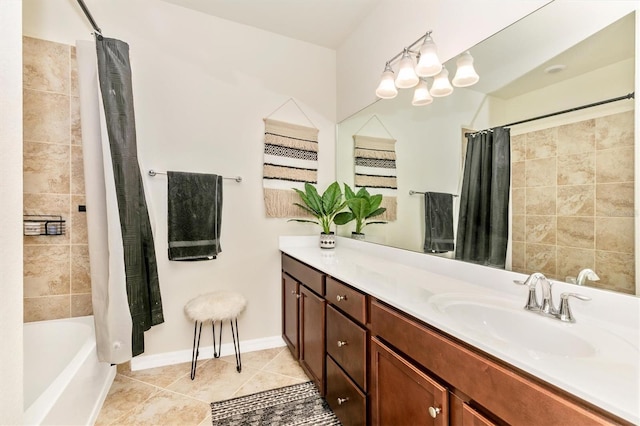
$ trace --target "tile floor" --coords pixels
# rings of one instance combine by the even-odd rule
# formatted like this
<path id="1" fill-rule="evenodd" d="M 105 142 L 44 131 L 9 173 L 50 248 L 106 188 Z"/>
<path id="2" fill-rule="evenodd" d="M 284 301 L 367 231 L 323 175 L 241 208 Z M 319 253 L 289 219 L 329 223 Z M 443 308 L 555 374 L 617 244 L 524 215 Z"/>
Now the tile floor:
<path id="1" fill-rule="evenodd" d="M 209 403 L 308 381 L 308 378 L 286 347 L 282 347 L 242 354 L 242 372 L 237 374 L 234 354 L 216 359 L 199 360 L 195 380 L 190 380 L 190 363 L 186 363 L 138 371 L 119 371 L 113 383 L 95 425 L 173 425 L 188 426 L 211 425 Z"/>

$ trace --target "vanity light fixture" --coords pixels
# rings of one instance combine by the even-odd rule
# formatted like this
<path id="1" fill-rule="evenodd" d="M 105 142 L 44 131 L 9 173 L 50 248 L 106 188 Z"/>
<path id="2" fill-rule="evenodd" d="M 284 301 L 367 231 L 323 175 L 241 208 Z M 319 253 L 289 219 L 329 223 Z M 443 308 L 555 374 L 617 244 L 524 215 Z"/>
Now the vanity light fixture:
<path id="1" fill-rule="evenodd" d="M 448 71 L 444 67 L 438 57 L 436 45 L 431 36 L 432 31 L 428 31 L 427 33 L 387 61 L 375 94 L 381 99 L 391 99 L 398 95 L 398 89 L 416 88 L 413 96 L 412 104 L 417 106 L 430 104 L 434 97 L 442 97 L 453 93 L 453 88 L 449 82 Z M 468 50 L 457 59 L 457 71 L 452 83 L 458 87 L 467 87 L 476 83 L 480 79 L 473 66 L 473 58 Z M 399 64 L 397 76 L 393 72 L 392 64 L 399 59 Z M 434 77 L 434 81 L 429 91 L 425 77 Z M 411 50 L 421 43 L 419 50 Z"/>

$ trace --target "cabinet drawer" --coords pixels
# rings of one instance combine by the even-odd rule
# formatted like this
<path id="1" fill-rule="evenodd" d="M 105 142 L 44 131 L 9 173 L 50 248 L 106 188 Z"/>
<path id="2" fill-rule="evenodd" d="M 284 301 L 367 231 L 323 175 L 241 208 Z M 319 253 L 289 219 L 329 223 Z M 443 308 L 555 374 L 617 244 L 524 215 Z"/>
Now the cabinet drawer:
<path id="1" fill-rule="evenodd" d="M 324 296 L 325 276 L 324 274 L 285 254 L 282 254 L 282 270 L 312 290 L 319 295 Z"/>
<path id="2" fill-rule="evenodd" d="M 615 424 L 615 422 L 599 414 L 596 410 L 536 381 L 513 369 L 508 368 L 425 326 L 413 319 L 376 301 L 371 302 L 371 334 L 380 337 L 461 392 L 472 397 L 473 401 L 509 424 L 574 424 L 583 426 L 592 425 Z M 513 395 L 517 395 L 517 403 L 514 403 Z"/>
<path id="3" fill-rule="evenodd" d="M 366 391 L 367 387 L 366 367 L 367 363 L 367 330 L 358 325 L 331 306 L 327 306 L 327 320 L 326 333 L 327 351 L 339 365 L 343 368 L 356 384 Z"/>
<path id="4" fill-rule="evenodd" d="M 327 379 L 326 400 L 343 425 L 365 425 L 367 413 L 366 402 L 366 395 L 361 392 L 358 388 L 331 358 L 327 356 L 326 364 L 327 366 Z"/>
<path id="5" fill-rule="evenodd" d="M 366 295 L 336 280 L 331 277 L 327 277 L 326 284 L 326 298 L 328 302 L 334 305 L 358 321 L 362 324 L 366 324 L 367 320 L 366 310 L 367 304 Z"/>

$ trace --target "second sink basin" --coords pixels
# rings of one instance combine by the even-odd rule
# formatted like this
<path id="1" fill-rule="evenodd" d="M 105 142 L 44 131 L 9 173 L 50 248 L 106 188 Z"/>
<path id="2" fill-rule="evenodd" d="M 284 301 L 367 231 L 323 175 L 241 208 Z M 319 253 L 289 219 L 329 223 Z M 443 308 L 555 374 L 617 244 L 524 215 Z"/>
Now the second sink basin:
<path id="1" fill-rule="evenodd" d="M 546 318 L 524 310 L 511 307 L 514 302 L 504 299 L 479 296 L 471 298 L 467 295 L 440 295 L 432 297 L 430 301 L 433 306 L 461 326 L 477 335 L 481 339 L 489 339 L 525 349 L 533 358 L 539 358 L 552 356 L 569 357 L 587 357 L 592 356 L 597 352 L 592 344 L 574 332 L 575 325 L 560 322 L 551 318 Z"/>

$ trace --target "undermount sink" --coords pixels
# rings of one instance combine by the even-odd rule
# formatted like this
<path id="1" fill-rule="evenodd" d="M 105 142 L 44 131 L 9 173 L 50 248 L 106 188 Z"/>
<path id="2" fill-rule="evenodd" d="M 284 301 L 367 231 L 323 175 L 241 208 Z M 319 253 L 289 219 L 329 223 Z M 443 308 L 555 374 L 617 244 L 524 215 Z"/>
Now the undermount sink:
<path id="1" fill-rule="evenodd" d="M 553 356 L 568 357 L 588 357 L 595 354 L 596 350 L 594 346 L 575 332 L 575 326 L 512 307 L 514 302 L 506 299 L 483 297 L 471 298 L 459 295 L 441 295 L 432 297 L 430 302 L 437 309 L 468 331 L 475 333 L 479 339 L 489 339 L 526 350 L 530 356 L 537 358 Z"/>

